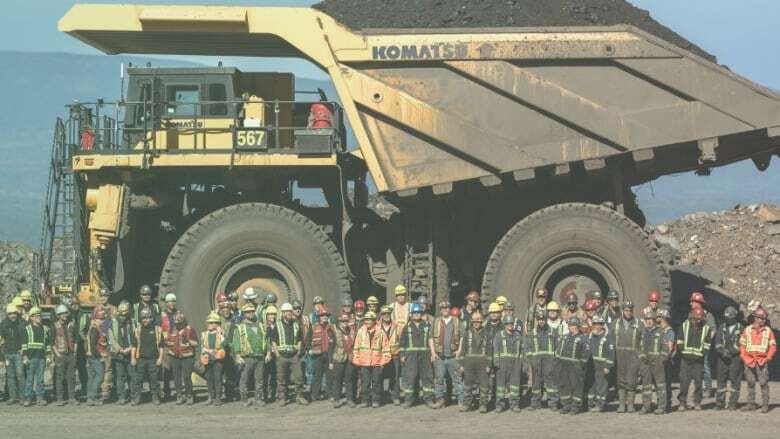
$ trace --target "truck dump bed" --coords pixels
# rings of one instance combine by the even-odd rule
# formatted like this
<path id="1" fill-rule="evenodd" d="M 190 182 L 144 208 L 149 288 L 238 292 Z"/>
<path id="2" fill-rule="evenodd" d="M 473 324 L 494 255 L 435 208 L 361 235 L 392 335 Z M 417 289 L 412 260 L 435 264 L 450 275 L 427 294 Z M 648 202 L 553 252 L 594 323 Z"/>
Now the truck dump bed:
<path id="1" fill-rule="evenodd" d="M 423 188 L 439 195 L 474 182 L 489 186 L 552 176 L 599 177 L 611 168 L 618 169 L 627 183 L 635 184 L 666 174 L 696 169 L 705 172 L 712 167 L 751 157 L 762 169 L 780 145 L 780 96 L 694 54 L 631 26 L 560 28 L 350 30 L 323 13 L 309 8 L 100 5 L 75 5 L 60 22 L 60 29 L 108 53 L 141 53 L 276 57 L 304 57 L 329 73 L 358 142 L 359 150 L 380 191 L 412 196 Z"/>

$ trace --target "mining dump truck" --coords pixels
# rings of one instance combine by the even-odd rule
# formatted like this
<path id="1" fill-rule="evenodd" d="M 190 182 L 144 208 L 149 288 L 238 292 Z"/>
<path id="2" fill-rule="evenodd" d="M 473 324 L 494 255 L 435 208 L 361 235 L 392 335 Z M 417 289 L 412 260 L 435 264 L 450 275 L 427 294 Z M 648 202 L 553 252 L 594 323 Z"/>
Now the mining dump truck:
<path id="1" fill-rule="evenodd" d="M 470 289 L 482 291 L 484 302 L 502 294 L 523 310 L 536 289 L 545 288 L 556 301 L 572 290 L 582 299 L 588 292 L 613 290 L 637 303 L 654 289 L 670 300 L 669 268 L 643 227 L 646 221 L 630 187 L 670 174 L 693 170 L 705 176 L 712 168 L 750 158 L 762 172 L 780 151 L 780 99 L 777 94 L 714 63 L 631 26 L 592 27 L 352 30 L 311 8 L 106 5 L 76 5 L 59 21 L 60 30 L 108 54 L 156 54 L 303 58 L 327 72 L 338 96 L 300 95 L 292 73 L 246 73 L 230 67 L 178 68 L 136 67 L 129 69 L 127 96 L 123 101 L 74 104 L 58 130 L 66 176 L 72 179 L 73 277 L 70 283 L 85 303 L 95 303 L 99 288 L 108 288 L 117 299 L 135 300 L 140 284 L 158 284 L 160 294 L 177 293 L 180 307 L 196 323 L 215 305 L 216 294 L 254 287 L 308 304 L 319 295 L 334 307 L 345 298 L 381 294 L 391 300 L 395 285 L 404 284 L 413 297 L 447 298 L 457 305 Z M 384 209 L 375 209 L 374 185 Z M 310 201 L 303 193 L 319 193 L 318 202 Z M 356 144 L 348 146 L 347 125 Z"/>

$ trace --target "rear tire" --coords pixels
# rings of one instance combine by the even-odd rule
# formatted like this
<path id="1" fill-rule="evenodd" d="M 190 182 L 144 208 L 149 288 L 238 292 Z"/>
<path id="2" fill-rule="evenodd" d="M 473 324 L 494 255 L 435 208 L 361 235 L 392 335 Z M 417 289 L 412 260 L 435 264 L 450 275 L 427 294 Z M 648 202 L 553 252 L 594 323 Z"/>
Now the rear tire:
<path id="1" fill-rule="evenodd" d="M 501 295 L 508 296 L 518 310 L 528 309 L 533 291 L 543 286 L 552 294 L 551 300 L 563 301 L 566 292 L 572 289 L 577 292 L 581 305 L 584 300 L 584 293 L 593 289 L 615 289 L 625 299 L 631 300 L 639 306 L 643 304 L 647 293 L 653 290 L 661 292 L 664 302 L 670 304 L 670 280 L 668 272 L 659 257 L 655 245 L 639 226 L 620 213 L 602 206 L 580 203 L 566 203 L 545 208 L 523 219 L 510 229 L 497 245 L 489 259 L 483 279 L 483 292 L 488 299 Z"/>
<path id="2" fill-rule="evenodd" d="M 240 294 L 247 286 L 257 286 L 277 294 L 280 303 L 298 298 L 308 310 L 313 296 L 322 296 L 330 308 L 337 308 L 345 296 L 349 295 L 350 284 L 345 264 L 335 245 L 319 226 L 299 213 L 280 206 L 260 203 L 248 203 L 229 206 L 211 213 L 192 225 L 179 239 L 171 251 L 164 266 L 160 282 L 160 294 L 175 293 L 178 297 L 178 306 L 195 326 L 201 327 L 209 311 L 214 308 L 216 295 L 222 291 L 238 290 Z"/>

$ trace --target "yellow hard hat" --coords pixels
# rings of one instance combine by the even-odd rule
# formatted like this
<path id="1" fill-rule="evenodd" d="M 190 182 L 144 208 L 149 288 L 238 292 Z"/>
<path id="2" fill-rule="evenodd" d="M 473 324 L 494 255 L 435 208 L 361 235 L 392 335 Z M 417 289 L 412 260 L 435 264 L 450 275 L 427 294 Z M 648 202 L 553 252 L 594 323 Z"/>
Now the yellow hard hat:
<path id="1" fill-rule="evenodd" d="M 266 307 L 264 311 L 266 315 L 271 314 L 275 315 L 278 314 L 278 310 L 276 306 L 272 305 L 270 305 Z"/>
<path id="2" fill-rule="evenodd" d="M 18 311 L 17 306 L 11 303 L 6 306 L 6 314 L 17 313 L 18 313 Z"/>
<path id="3" fill-rule="evenodd" d="M 379 301 L 377 297 L 373 296 L 369 296 L 366 301 L 367 304 L 370 305 L 378 305 L 379 303 Z"/>
<path id="4" fill-rule="evenodd" d="M 241 308 L 242 312 L 252 312 L 256 311 L 256 309 L 255 305 L 251 303 L 247 303 Z"/>
<path id="5" fill-rule="evenodd" d="M 502 311 L 502 309 L 501 305 L 495 302 L 494 302 L 490 304 L 488 308 L 488 313 L 497 313 Z"/>
<path id="6" fill-rule="evenodd" d="M 405 286 L 400 284 L 395 287 L 395 295 L 403 295 L 407 294 L 407 290 Z"/>
<path id="7" fill-rule="evenodd" d="M 220 316 L 216 313 L 217 312 L 211 311 L 207 317 L 206 322 L 209 323 L 221 323 L 221 321 Z"/>
<path id="8" fill-rule="evenodd" d="M 505 296 L 498 296 L 494 302 L 502 306 L 509 301 L 508 300 Z"/>
<path id="9" fill-rule="evenodd" d="M 393 308 L 392 307 L 388 305 L 385 305 L 381 307 L 380 312 L 382 314 L 389 314 L 393 312 Z"/>
<path id="10" fill-rule="evenodd" d="M 41 310 L 39 307 L 35 306 L 31 308 L 28 314 L 30 316 L 39 315 L 41 314 Z"/>
<path id="11" fill-rule="evenodd" d="M 372 320 L 376 320 L 377 316 L 376 315 L 373 311 L 369 311 L 365 313 L 363 317 L 365 319 Z"/>
<path id="12" fill-rule="evenodd" d="M 559 305 L 556 301 L 552 301 L 548 303 L 546 308 L 548 312 L 549 311 L 560 311 L 560 309 L 561 309 Z"/>
<path id="13" fill-rule="evenodd" d="M 32 293 L 30 292 L 31 291 L 26 289 L 22 291 L 21 291 L 19 295 L 19 297 L 23 300 L 32 300 Z"/>
<path id="14" fill-rule="evenodd" d="M 11 304 L 16 305 L 14 306 L 19 307 L 23 306 L 24 302 L 22 298 L 18 296 L 17 296 L 13 298 Z"/>

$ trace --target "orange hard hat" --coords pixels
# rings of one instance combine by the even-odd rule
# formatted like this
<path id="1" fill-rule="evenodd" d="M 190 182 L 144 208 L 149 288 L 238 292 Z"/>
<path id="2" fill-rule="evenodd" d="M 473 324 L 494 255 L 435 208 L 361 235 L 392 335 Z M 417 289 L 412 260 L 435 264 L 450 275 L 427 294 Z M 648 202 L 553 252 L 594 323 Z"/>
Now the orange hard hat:
<path id="1" fill-rule="evenodd" d="M 651 291 L 648 295 L 648 299 L 646 299 L 650 302 L 659 302 L 661 297 L 660 293 L 657 291 Z"/>

